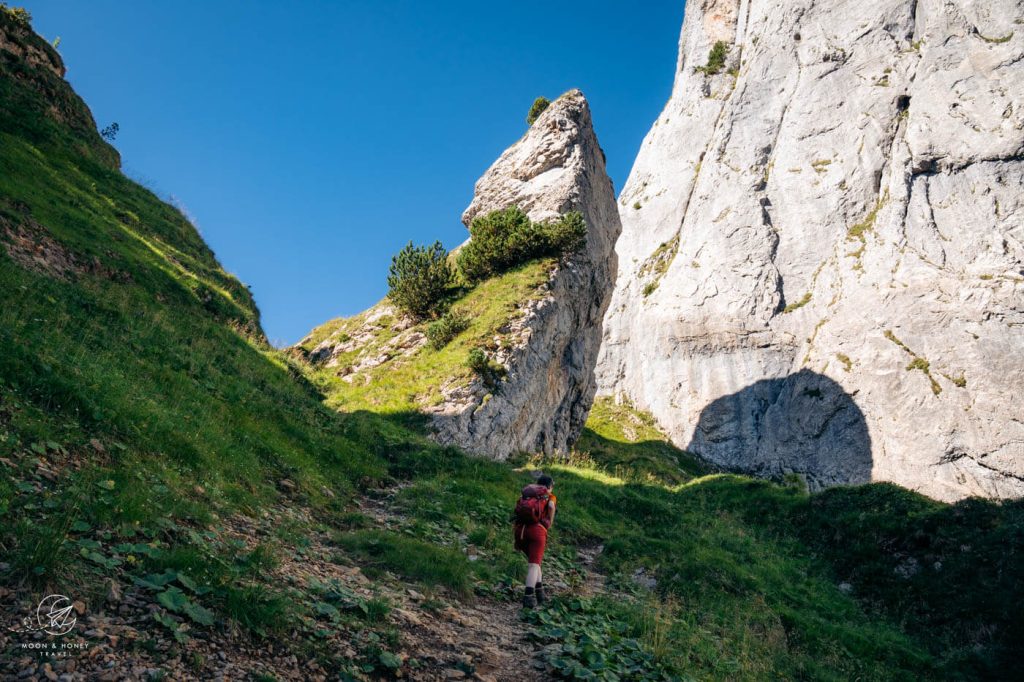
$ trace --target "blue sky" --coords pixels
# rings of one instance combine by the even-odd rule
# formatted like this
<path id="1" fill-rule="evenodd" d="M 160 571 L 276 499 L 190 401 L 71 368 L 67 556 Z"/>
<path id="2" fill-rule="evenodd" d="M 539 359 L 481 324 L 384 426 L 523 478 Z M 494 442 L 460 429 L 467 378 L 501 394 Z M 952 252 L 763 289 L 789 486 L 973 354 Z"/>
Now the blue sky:
<path id="1" fill-rule="evenodd" d="M 425 244 L 439 238 L 450 249 L 468 236 L 458 217 L 472 196 L 472 185 L 493 160 L 525 131 L 525 114 L 536 95 L 552 97 L 577 86 L 591 101 L 597 132 L 617 191 L 622 187 L 642 138 L 670 94 L 683 1 L 647 0 L 641 4 L 600 0 L 491 2 L 361 1 L 341 2 L 177 1 L 124 3 L 101 0 L 25 1 L 37 31 L 50 40 L 59 36 L 71 83 L 90 106 L 100 127 L 117 121 L 124 171 L 164 197 L 173 197 L 191 215 L 225 267 L 253 287 L 269 339 L 278 344 L 295 342 L 318 323 L 367 308 L 386 293 L 385 277 L 391 255 L 410 240 Z"/>

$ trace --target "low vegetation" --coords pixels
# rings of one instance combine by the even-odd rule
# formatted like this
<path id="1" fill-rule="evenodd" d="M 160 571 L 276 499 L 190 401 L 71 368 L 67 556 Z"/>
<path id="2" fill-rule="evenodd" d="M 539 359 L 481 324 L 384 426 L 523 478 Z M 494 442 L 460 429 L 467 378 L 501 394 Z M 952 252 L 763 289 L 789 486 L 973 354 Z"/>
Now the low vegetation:
<path id="1" fill-rule="evenodd" d="M 505 271 L 510 268 L 540 257 L 557 257 L 576 250 L 582 246 L 586 235 L 586 226 L 580 212 L 570 212 L 559 219 L 540 223 L 531 221 L 524 211 L 515 206 L 473 218 L 469 228 L 471 239 L 458 253 L 457 260 L 459 271 L 467 282 L 475 283 Z"/>
<path id="2" fill-rule="evenodd" d="M 788 314 L 805 306 L 812 300 L 812 293 L 807 291 L 801 299 L 785 306 L 782 311 L 783 314 Z"/>
<path id="3" fill-rule="evenodd" d="M 879 213 L 883 207 L 887 204 L 889 197 L 888 189 L 883 195 L 879 198 L 865 217 L 860 221 L 851 226 L 848 230 L 846 240 L 851 241 L 856 240 L 860 242 L 860 246 L 854 251 L 847 253 L 847 256 L 855 258 L 857 262 L 853 266 L 855 270 L 862 270 L 863 266 L 861 260 L 867 244 L 867 235 L 874 232 L 875 223 Z"/>
<path id="4" fill-rule="evenodd" d="M 426 334 L 431 346 L 434 350 L 440 350 L 450 342 L 459 334 L 470 327 L 471 321 L 462 311 L 448 311 L 439 319 L 428 326 Z"/>
<path id="5" fill-rule="evenodd" d="M 865 240 L 865 235 L 873 231 L 875 222 L 877 218 L 878 213 L 887 202 L 888 198 L 887 193 L 877 201 L 865 217 L 859 222 L 854 224 L 848 229 L 847 236 L 847 240 L 859 240 L 863 243 Z"/>
<path id="6" fill-rule="evenodd" d="M 644 604 L 615 602 L 609 599 L 559 598 L 548 608 L 528 613 L 526 619 L 530 627 L 530 639 L 541 647 L 541 656 L 556 677 L 573 680 L 675 680 L 672 668 L 660 662 L 669 652 L 657 648 L 643 614 Z"/>
<path id="7" fill-rule="evenodd" d="M 843 368 L 845 372 L 850 372 L 852 369 L 853 363 L 850 357 L 846 355 L 841 353 L 837 353 L 836 357 L 842 364 Z"/>
<path id="8" fill-rule="evenodd" d="M 501 344 L 515 343 L 505 329 L 521 315 L 524 304 L 547 296 L 547 286 L 557 261 L 552 258 L 540 258 L 510 269 L 471 288 L 457 287 L 451 291 L 451 309 L 455 315 L 468 320 L 468 326 L 439 348 L 416 352 L 410 345 L 420 333 L 429 337 L 431 321 L 419 322 L 410 327 L 399 315 L 389 314 L 386 301 L 354 317 L 334 320 L 313 331 L 299 346 L 300 352 L 307 353 L 326 340 L 342 343 L 358 337 L 358 342 L 344 345 L 349 349 L 334 356 L 334 365 L 310 367 L 310 379 L 333 409 L 402 413 L 425 409 L 442 401 L 444 391 L 471 381 L 475 375 L 466 365 L 468 353 L 476 347 L 494 351 Z M 373 362 L 387 357 L 380 365 Z"/>
<path id="9" fill-rule="evenodd" d="M 641 265 L 638 271 L 639 278 L 647 280 L 642 290 L 642 294 L 645 298 L 656 290 L 662 278 L 668 270 L 678 251 L 680 236 L 678 232 L 673 238 L 659 245 Z"/>
<path id="10" fill-rule="evenodd" d="M 1014 32 L 1012 31 L 1004 36 L 992 38 L 984 35 L 979 32 L 976 33 L 981 39 L 988 43 L 993 44 L 1000 44 L 1005 43 L 1012 39 Z"/>
<path id="11" fill-rule="evenodd" d="M 829 167 L 832 163 L 832 159 L 818 159 L 811 162 L 811 165 L 815 172 L 819 174 L 823 174 L 827 172 Z"/>
<path id="12" fill-rule="evenodd" d="M 388 288 L 388 298 L 401 310 L 418 320 L 436 316 L 443 305 L 449 289 L 455 282 L 455 274 L 448 261 L 448 253 L 438 240 L 429 247 L 415 246 L 410 242 L 396 255 L 392 258 L 387 280 Z"/>
<path id="13" fill-rule="evenodd" d="M 576 445 L 572 461 L 588 463 L 623 480 L 670 485 L 682 483 L 696 476 L 710 473 L 709 467 L 696 458 L 673 446 L 659 429 L 650 414 L 635 409 L 630 404 L 617 402 L 612 397 L 599 397 L 594 402 L 586 425 Z"/>
<path id="14" fill-rule="evenodd" d="M 549 107 L 551 102 L 545 97 L 542 96 L 535 99 L 529 110 L 526 119 L 527 125 L 532 126 L 544 111 Z"/>
<path id="15" fill-rule="evenodd" d="M 715 42 L 709 52 L 706 65 L 694 67 L 694 71 L 708 75 L 716 75 L 723 70 L 729 50 L 729 44 L 720 40 Z"/>
<path id="16" fill-rule="evenodd" d="M 885 337 L 898 346 L 912 357 L 911 361 L 906 367 L 906 371 L 920 370 L 929 380 L 932 392 L 935 396 L 939 396 L 942 392 L 942 388 L 932 374 L 930 363 L 926 358 L 920 356 L 912 350 L 890 330 L 886 330 Z"/>
<path id="17" fill-rule="evenodd" d="M 5 3 L 0 3 L 0 12 L 2 12 L 12 19 L 16 23 L 26 28 L 30 27 L 32 19 L 31 13 L 23 7 L 15 7 L 9 6 Z"/>
<path id="18" fill-rule="evenodd" d="M 999 653 L 979 654 L 978 646 L 992 647 L 989 629 L 970 630 L 980 622 L 999 622 L 1014 633 L 1023 625 L 1007 604 L 984 597 L 988 588 L 1019 593 L 1022 568 L 1014 557 L 1024 546 L 1006 535 L 1024 523 L 1024 505 L 971 501 L 950 507 L 888 484 L 836 489 L 809 496 L 801 486 L 780 485 L 731 475 L 690 476 L 684 468 L 674 471 L 676 484 L 656 483 L 654 478 L 667 478 L 664 470 L 646 482 L 615 477 L 597 458 L 547 464 L 555 477 L 563 513 L 555 542 L 605 543 L 599 559 L 611 585 L 634 597 L 635 611 L 599 611 L 635 638 L 639 611 L 675 613 L 659 638 L 649 638 L 647 652 L 655 652 L 654 641 L 662 640 L 660 664 L 675 676 L 696 675 L 710 679 L 765 678 L 845 679 L 851 677 L 901 679 L 995 675 L 1000 666 L 1012 666 L 1010 639 L 1001 639 Z M 622 415 L 610 418 L 600 405 L 590 427 L 605 423 L 604 461 L 636 459 L 637 443 L 648 442 L 639 430 L 631 438 L 615 437 Z M 1000 569 L 969 576 L 977 551 L 999 562 Z M 972 541 L 968 529 L 992 523 L 1001 530 L 986 535 L 982 544 Z M 980 610 L 964 620 L 953 614 L 975 600 Z M 1000 556 L 995 544 L 1005 541 L 1012 556 Z M 635 576 L 651 576 L 658 582 L 652 589 Z M 629 509 L 626 515 L 608 512 L 614 509 Z"/>
<path id="19" fill-rule="evenodd" d="M 498 390 L 501 379 L 505 377 L 506 373 L 505 367 L 490 358 L 484 348 L 473 348 L 468 353 L 466 362 L 466 366 L 482 379 L 487 386 L 492 390 Z"/>

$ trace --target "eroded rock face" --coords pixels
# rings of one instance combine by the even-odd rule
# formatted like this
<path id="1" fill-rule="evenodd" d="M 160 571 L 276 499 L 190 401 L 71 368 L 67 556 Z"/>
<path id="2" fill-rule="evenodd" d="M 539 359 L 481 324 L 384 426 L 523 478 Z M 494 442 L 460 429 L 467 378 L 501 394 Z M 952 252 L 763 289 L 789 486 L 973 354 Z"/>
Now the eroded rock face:
<path id="1" fill-rule="evenodd" d="M 573 90 L 552 103 L 518 142 L 504 152 L 476 184 L 474 198 L 462 217 L 467 227 L 475 216 L 517 205 L 535 221 L 550 220 L 570 211 L 581 211 L 587 225 L 586 246 L 556 269 L 542 298 L 528 303 L 506 334 L 520 341 L 496 359 L 507 368 L 507 376 L 494 393 L 479 385 L 456 391 L 447 402 L 433 409 L 436 437 L 441 443 L 457 445 L 473 453 L 501 459 L 520 451 L 565 451 L 580 433 L 596 391 L 594 369 L 600 345 L 602 321 L 610 299 L 616 272 L 614 245 L 621 229 L 612 184 L 606 173 L 604 156 L 593 130 L 589 107 L 581 92 Z"/>
<path id="2" fill-rule="evenodd" d="M 698 0 L 687 5 L 672 97 L 646 138 L 620 200 L 619 278 L 608 315 L 598 374 L 602 392 L 626 397 L 654 415 L 676 443 L 724 466 L 770 475 L 800 471 L 816 486 L 887 479 L 943 500 L 973 495 L 1015 497 L 1024 494 L 1024 115 L 1024 3 L 1017 1 L 864 0 L 859 2 L 793 1 L 783 10 L 768 0 Z M 730 45 L 720 72 L 707 74 L 709 51 L 718 39 Z"/>

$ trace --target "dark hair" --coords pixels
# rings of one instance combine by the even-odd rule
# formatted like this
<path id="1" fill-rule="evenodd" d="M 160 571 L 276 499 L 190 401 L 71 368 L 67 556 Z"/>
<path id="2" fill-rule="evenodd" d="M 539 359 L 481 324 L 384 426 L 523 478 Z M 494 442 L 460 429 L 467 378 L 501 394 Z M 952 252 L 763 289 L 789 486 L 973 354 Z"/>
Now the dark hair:
<path id="1" fill-rule="evenodd" d="M 545 474 L 540 476 L 537 480 L 537 484 L 549 488 L 553 487 L 553 478 Z"/>

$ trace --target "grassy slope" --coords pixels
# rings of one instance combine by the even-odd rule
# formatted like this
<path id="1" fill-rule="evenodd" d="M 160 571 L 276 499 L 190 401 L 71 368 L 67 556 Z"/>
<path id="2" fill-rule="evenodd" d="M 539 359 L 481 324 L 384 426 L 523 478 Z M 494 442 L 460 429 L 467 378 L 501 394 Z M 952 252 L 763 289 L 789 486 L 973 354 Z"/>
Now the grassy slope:
<path id="1" fill-rule="evenodd" d="M 667 484 L 671 485 L 688 481 L 694 476 L 709 472 L 706 465 L 670 443 L 658 428 L 651 415 L 634 410 L 628 405 L 618 405 L 610 398 L 598 397 L 593 405 L 586 425 L 576 445 L 577 452 L 588 457 L 601 468 L 620 478 Z"/>
<path id="2" fill-rule="evenodd" d="M 1016 608 L 1024 591 L 1024 502 L 996 503 L 975 499 L 948 506 L 887 483 L 841 488 L 810 496 L 799 489 L 732 475 L 708 475 L 673 486 L 653 482 L 678 480 L 670 468 L 680 462 L 679 477 L 700 474 L 685 454 L 675 450 L 653 426 L 650 417 L 598 400 L 579 446 L 589 445 L 590 470 L 570 467 L 561 472 L 562 501 L 583 502 L 587 513 L 561 515 L 562 532 L 572 536 L 606 538 L 605 567 L 615 575 L 646 565 L 659 578 L 658 595 L 679 610 L 670 637 L 681 656 L 678 669 L 716 677 L 786 677 L 891 679 L 906 676 L 1010 679 L 1015 675 L 1014 646 L 1024 632 L 1024 619 Z M 607 478 L 600 469 L 627 470 L 633 483 Z M 637 515 L 608 515 L 606 509 L 637 508 Z"/>
<path id="3" fill-rule="evenodd" d="M 312 503 L 339 505 L 356 486 L 385 477 L 387 464 L 364 444 L 380 440 L 357 435 L 366 422 L 343 418 L 322 406 L 317 393 L 262 341 L 257 312 L 247 289 L 221 268 L 194 228 L 179 212 L 115 170 L 116 156 L 91 127 L 67 125 L 70 114 L 52 113 L 54 96 L 79 119 L 92 120 L 85 106 L 60 78 L 12 59 L 4 51 L 0 89 L 0 241 L 11 244 L 11 230 L 29 234 L 48 254 L 68 254 L 74 264 L 61 277 L 24 267 L 0 248 L 0 433 L 0 455 L 9 461 L 0 480 L 0 509 L 5 521 L 0 537 L 11 570 L 44 582 L 80 573 L 59 541 L 75 521 L 111 528 L 154 528 L 160 518 L 204 522 L 215 513 L 257 507 L 276 497 L 275 482 L 288 477 Z M 38 467 L 62 472 L 59 481 L 35 480 Z M 18 35 L 5 14 L 0 13 L 4 31 Z M 96 481 L 114 492 L 96 496 Z M 22 39 L 46 46 L 39 38 L 28 34 Z M 338 494 L 333 498 L 323 492 L 326 485 Z"/>
<path id="4" fill-rule="evenodd" d="M 366 318 L 379 312 L 381 304 L 356 316 L 331 321 L 314 330 L 298 347 L 308 352 L 326 339 L 346 340 L 363 332 L 369 337 L 351 351 L 338 355 L 336 367 L 320 367 L 314 374 L 318 387 L 328 395 L 327 405 L 342 410 L 366 409 L 378 412 L 398 412 L 418 409 L 441 402 L 441 388 L 468 383 L 473 374 L 465 364 L 469 351 L 477 347 L 493 347 L 501 329 L 527 299 L 543 295 L 554 261 L 550 259 L 539 259 L 520 266 L 465 291 L 459 289 L 453 294 L 452 310 L 469 318 L 469 327 L 439 351 L 425 345 L 410 355 L 395 353 L 393 358 L 378 366 L 343 378 L 346 369 L 364 358 L 377 357 L 401 332 L 406 336 L 425 332 L 430 322 L 423 322 L 399 332 L 400 321 L 392 315 L 383 315 L 370 325 Z"/>
<path id="5" fill-rule="evenodd" d="M 295 552 L 314 529 L 329 532 L 343 556 L 460 594 L 504 595 L 524 567 L 509 547 L 507 513 L 526 474 L 501 464 L 468 459 L 374 413 L 409 408 L 412 378 L 379 393 L 356 393 L 316 372 L 332 403 L 355 410 L 344 415 L 325 408 L 315 388 L 259 339 L 257 315 L 246 289 L 226 274 L 183 216 L 114 170 L 115 156 L 88 126 L 62 123 L 48 113 L 55 92 L 67 108 L 84 107 L 64 84 L 44 74 L 17 75 L 22 66 L 7 59 L 0 84 L 0 214 L 8 224 L 44 232 L 83 263 L 99 258 L 103 268 L 79 268 L 60 279 L 19 266 L 0 249 L 0 544 L 0 583 L 63 587 L 102 605 L 104 581 L 174 569 L 212 590 L 192 598 L 252 632 L 300 645 L 315 629 L 313 602 L 270 583 L 265 569 L 276 554 Z M 586 632 L 623 666 L 630 636 L 674 676 L 726 679 L 800 678 L 817 679 L 1014 676 L 1013 646 L 1020 636 L 1022 505 L 975 502 L 944 506 L 891 486 L 865 486 L 817 495 L 737 476 L 704 476 L 696 463 L 664 442 L 648 417 L 600 403 L 575 456 L 552 464 L 562 508 L 547 564 L 571 584 L 578 573 L 572 546 L 604 543 L 598 564 L 628 599 L 563 600 L 536 625 L 539 638 L 567 643 L 551 661 L 564 670 L 598 667 L 580 636 Z M 253 550 L 226 541 L 220 519 L 281 501 L 313 511 L 311 525 L 288 526 Z M 396 501 L 407 517 L 402 528 L 377 529 L 348 505 L 353 495 L 403 481 Z M 456 371 L 468 346 L 489 322 L 440 353 L 424 352 L 417 373 L 443 360 L 441 371 Z M 500 288 L 479 298 L 478 321 L 508 315 Z M 635 585 L 632 577 L 640 567 L 659 581 L 653 592 Z"/>

